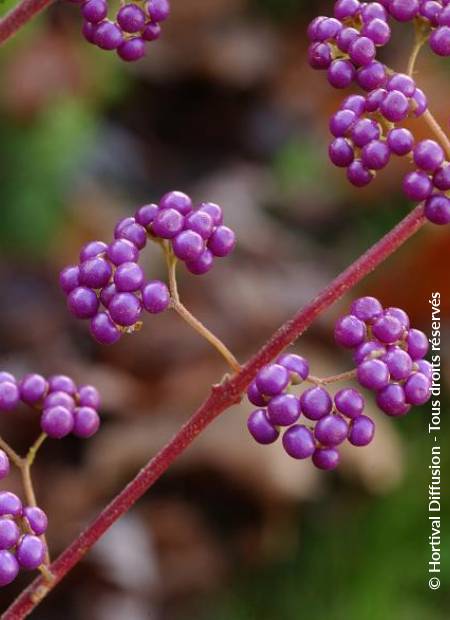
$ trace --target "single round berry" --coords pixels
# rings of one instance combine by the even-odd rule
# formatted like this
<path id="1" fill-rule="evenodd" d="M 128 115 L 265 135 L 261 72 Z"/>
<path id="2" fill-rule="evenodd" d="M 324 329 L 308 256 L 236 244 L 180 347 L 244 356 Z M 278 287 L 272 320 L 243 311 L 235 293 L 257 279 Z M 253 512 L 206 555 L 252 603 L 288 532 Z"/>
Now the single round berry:
<path id="1" fill-rule="evenodd" d="M 56 391 L 60 391 L 65 392 L 70 395 L 76 395 L 77 387 L 75 383 L 69 376 L 65 375 L 54 375 L 48 378 L 48 384 L 50 392 Z"/>
<path id="2" fill-rule="evenodd" d="M 91 407 L 77 407 L 74 412 L 74 419 L 73 434 L 78 437 L 83 438 L 88 438 L 95 434 L 98 430 L 100 425 L 100 419 L 96 410 Z"/>
<path id="3" fill-rule="evenodd" d="M 353 445 L 359 447 L 367 446 L 373 440 L 375 432 L 375 425 L 372 419 L 367 416 L 361 415 L 351 421 L 348 437 L 349 442 Z"/>
<path id="4" fill-rule="evenodd" d="M 399 347 L 393 347 L 387 351 L 387 352 L 381 359 L 385 362 L 388 367 L 391 378 L 396 381 L 401 381 L 406 379 L 411 374 L 413 366 L 412 360 L 408 353 Z"/>
<path id="5" fill-rule="evenodd" d="M 67 408 L 60 406 L 56 406 L 43 410 L 40 423 L 42 431 L 52 438 L 60 439 L 68 435 L 73 430 L 74 422 L 74 417 L 72 412 Z"/>
<path id="6" fill-rule="evenodd" d="M 425 207 L 425 215 L 430 222 L 439 225 L 445 225 L 450 223 L 450 201 L 448 197 L 444 195 L 432 195 L 427 201 Z"/>
<path id="7" fill-rule="evenodd" d="M 385 65 L 377 61 L 374 61 L 364 67 L 362 67 L 357 71 L 356 78 L 358 85 L 366 91 L 371 92 L 384 86 L 387 78 Z"/>
<path id="8" fill-rule="evenodd" d="M 301 411 L 300 408 L 300 403 L 298 398 L 292 394 L 281 394 L 271 399 L 268 408 L 268 415 L 270 422 L 276 426 L 289 426 L 295 423 L 300 416 Z"/>
<path id="9" fill-rule="evenodd" d="M 247 391 L 247 397 L 251 403 L 258 407 L 266 407 L 268 400 L 262 395 L 257 386 L 254 380 L 250 385 Z"/>
<path id="10" fill-rule="evenodd" d="M 328 69 L 327 77 L 330 84 L 334 87 L 340 89 L 350 86 L 355 76 L 355 70 L 353 64 L 347 60 L 338 59 L 332 61 Z"/>
<path id="11" fill-rule="evenodd" d="M 353 141 L 355 145 L 359 147 L 363 147 L 372 141 L 376 140 L 380 137 L 381 133 L 379 124 L 372 120 L 367 118 L 363 118 L 354 125 L 351 136 Z"/>
<path id="12" fill-rule="evenodd" d="M 371 113 L 378 111 L 382 103 L 385 99 L 387 95 L 387 91 L 383 88 L 378 88 L 370 93 L 365 100 L 365 111 Z"/>
<path id="13" fill-rule="evenodd" d="M 334 137 L 344 137 L 350 130 L 357 120 L 357 115 L 351 110 L 339 110 L 331 117 L 329 126 L 330 130 Z"/>
<path id="14" fill-rule="evenodd" d="M 4 371 L 0 371 L 0 383 L 7 381 L 8 382 L 16 383 L 16 379 L 15 378 L 11 373 Z"/>
<path id="15" fill-rule="evenodd" d="M 108 8 L 107 3 L 103 0 L 88 0 L 81 6 L 81 12 L 84 18 L 89 22 L 94 23 L 98 23 L 105 19 L 108 12 Z"/>
<path id="16" fill-rule="evenodd" d="M 20 499 L 14 493 L 7 491 L 2 491 L 0 494 L 0 516 L 10 515 L 15 517 L 17 516 L 21 516 L 23 507 Z"/>
<path id="17" fill-rule="evenodd" d="M 362 95 L 349 95 L 344 101 L 340 109 L 352 110 L 359 118 L 365 110 L 365 106 L 366 100 Z"/>
<path id="18" fill-rule="evenodd" d="M 108 246 L 107 253 L 109 260 L 116 266 L 126 262 L 137 262 L 139 255 L 139 250 L 133 243 L 125 239 L 117 239 Z"/>
<path id="19" fill-rule="evenodd" d="M 337 45 L 341 51 L 347 53 L 349 49 L 351 44 L 361 35 L 358 30 L 352 27 L 345 27 L 340 30 L 337 36 L 336 41 Z"/>
<path id="20" fill-rule="evenodd" d="M 92 318 L 97 312 L 99 305 L 99 301 L 95 292 L 89 288 L 83 287 L 77 287 L 68 295 L 68 307 L 70 311 L 76 318 L 83 319 Z"/>
<path id="21" fill-rule="evenodd" d="M 439 23 L 439 16 L 442 11 L 442 5 L 436 0 L 426 0 L 422 2 L 419 11 L 420 15 L 430 21 L 433 26 L 437 26 Z"/>
<path id="22" fill-rule="evenodd" d="M 310 66 L 314 69 L 318 70 L 322 70 L 327 69 L 331 65 L 332 59 L 332 54 L 330 46 L 326 43 L 317 42 L 309 46 L 308 51 L 308 59 Z"/>
<path id="23" fill-rule="evenodd" d="M 151 224 L 159 211 L 159 207 L 157 204 L 151 203 L 139 208 L 135 215 L 136 222 L 145 228 Z"/>
<path id="24" fill-rule="evenodd" d="M 20 541 L 17 547 L 16 554 L 17 559 L 21 567 L 27 570 L 35 570 L 43 563 L 45 556 L 45 547 L 43 542 L 37 536 L 26 534 Z"/>
<path id="25" fill-rule="evenodd" d="M 80 283 L 79 278 L 79 266 L 77 265 L 75 266 L 69 266 L 64 269 L 60 272 L 59 281 L 61 289 L 67 294 L 68 294 L 73 290 L 78 287 Z"/>
<path id="26" fill-rule="evenodd" d="M 361 6 L 361 18 L 364 23 L 369 23 L 376 19 L 380 19 L 383 21 L 387 21 L 388 17 L 387 12 L 383 5 L 384 2 L 374 2 L 370 3 L 363 3 Z"/>
<path id="27" fill-rule="evenodd" d="M 359 0 L 337 0 L 334 6 L 334 17 L 337 19 L 342 20 L 350 17 L 354 17 L 358 12 L 361 6 Z"/>
<path id="28" fill-rule="evenodd" d="M 142 32 L 142 38 L 146 41 L 155 41 L 160 37 L 161 33 L 161 26 L 157 23 L 148 23 Z"/>
<path id="29" fill-rule="evenodd" d="M 16 578 L 19 572 L 20 568 L 16 558 L 12 553 L 6 550 L 2 550 L 0 553 L 0 587 L 6 586 L 13 582 Z"/>
<path id="30" fill-rule="evenodd" d="M 98 241 L 87 242 L 82 248 L 79 255 L 80 263 L 88 260 L 99 256 L 104 255 L 107 249 L 107 244 L 102 241 Z"/>
<path id="31" fill-rule="evenodd" d="M 8 381 L 4 381 L 0 383 L 0 411 L 13 411 L 18 406 L 20 398 L 20 394 L 19 389 L 15 382 Z"/>
<path id="32" fill-rule="evenodd" d="M 421 169 L 427 172 L 434 172 L 441 166 L 444 161 L 445 157 L 442 147 L 433 140 L 427 140 L 420 141 L 415 147 L 413 153 L 415 164 Z"/>
<path id="33" fill-rule="evenodd" d="M 317 32 L 318 26 L 323 20 L 328 19 L 326 16 L 318 16 L 311 21 L 308 26 L 307 33 L 308 39 L 313 42 L 313 41 L 317 41 Z"/>
<path id="34" fill-rule="evenodd" d="M 388 91 L 394 91 L 396 90 L 401 92 L 408 97 L 412 97 L 416 89 L 416 85 L 413 79 L 409 76 L 405 74 L 397 73 L 392 76 L 389 80 L 386 87 Z"/>
<path id="35" fill-rule="evenodd" d="M 363 147 L 361 155 L 362 162 L 365 167 L 370 170 L 380 170 L 387 166 L 390 159 L 390 150 L 386 142 L 379 140 L 373 140 Z"/>
<path id="36" fill-rule="evenodd" d="M 145 228 L 140 223 L 134 222 L 122 227 L 121 227 L 119 232 L 117 232 L 117 239 L 125 239 L 129 241 L 135 245 L 140 251 L 146 246 L 147 240 L 147 233 Z"/>
<path id="37" fill-rule="evenodd" d="M 347 315 L 342 317 L 337 321 L 334 332 L 335 339 L 338 344 L 346 348 L 353 348 L 361 344 L 364 340 L 366 336 L 366 327 L 363 321 L 362 321 L 353 315 Z"/>
<path id="38" fill-rule="evenodd" d="M 351 184 L 357 187 L 365 187 L 372 181 L 374 177 L 374 173 L 368 169 L 362 162 L 362 161 L 358 159 L 352 162 L 349 166 L 347 170 L 347 177 Z"/>
<path id="39" fill-rule="evenodd" d="M 112 273 L 112 269 L 110 263 L 106 260 L 100 257 L 96 257 L 83 262 L 80 266 L 80 283 L 84 286 L 95 289 L 105 286 L 110 280 Z"/>
<path id="40" fill-rule="evenodd" d="M 420 3 L 419 5 L 419 0 L 389 0 L 388 5 L 388 9 L 390 14 L 396 19 L 401 22 L 406 22 L 412 20 L 418 14 Z"/>
<path id="41" fill-rule="evenodd" d="M 213 231 L 214 227 L 214 223 L 212 218 L 207 212 L 198 210 L 191 213 L 185 218 L 185 225 L 186 229 L 193 231 L 198 234 L 204 239 L 209 239 Z"/>
<path id="42" fill-rule="evenodd" d="M 401 92 L 396 90 L 388 93 L 380 103 L 380 111 L 387 120 L 395 123 L 403 120 L 407 117 L 409 110 L 409 99 Z"/>
<path id="43" fill-rule="evenodd" d="M 335 469 L 339 465 L 340 457 L 338 450 L 334 448 L 316 448 L 313 454 L 312 459 L 314 465 L 319 469 L 328 471 Z"/>
<path id="44" fill-rule="evenodd" d="M 427 336 L 422 331 L 415 329 L 410 329 L 407 336 L 406 342 L 407 346 L 407 350 L 413 361 L 418 360 L 424 357 L 427 353 L 429 348 L 429 344 Z"/>
<path id="45" fill-rule="evenodd" d="M 200 257 L 204 250 L 204 240 L 200 234 L 192 230 L 184 230 L 177 235 L 172 241 L 172 245 L 174 253 L 180 260 L 191 262 L 196 260 Z"/>
<path id="46" fill-rule="evenodd" d="M 93 337 L 99 344 L 108 345 L 116 344 L 122 336 L 120 331 L 110 317 L 107 312 L 101 312 L 92 319 L 90 325 L 90 332 Z"/>
<path id="47" fill-rule="evenodd" d="M 364 25 L 361 34 L 366 37 L 367 37 L 373 41 L 375 45 L 379 46 L 383 46 L 387 44 L 391 37 L 391 29 L 387 22 L 379 18 L 375 18 L 369 22 Z"/>
<path id="48" fill-rule="evenodd" d="M 413 106 L 413 116 L 417 118 L 424 114 L 428 107 L 428 101 L 426 95 L 421 89 L 417 88 L 416 89 L 412 99 Z"/>
<path id="49" fill-rule="evenodd" d="M 146 48 L 144 39 L 141 37 L 134 37 L 134 38 L 126 40 L 118 47 L 117 52 L 120 58 L 125 61 L 130 62 L 137 61 L 145 55 Z"/>
<path id="50" fill-rule="evenodd" d="M 156 22 L 160 22 L 166 20 L 170 13 L 170 6 L 168 0 L 149 0 L 146 5 L 147 13 L 151 16 L 152 21 Z"/>
<path id="51" fill-rule="evenodd" d="M 314 433 L 318 442 L 324 446 L 330 447 L 334 447 L 342 443 L 347 438 L 348 432 L 348 424 L 340 415 L 327 415 L 319 420 L 316 425 Z"/>
<path id="52" fill-rule="evenodd" d="M 431 49 L 438 55 L 441 56 L 446 57 L 450 56 L 450 26 L 442 26 L 433 31 L 430 36 L 429 41 Z"/>
<path id="53" fill-rule="evenodd" d="M 38 507 L 30 506 L 24 508 L 24 516 L 27 520 L 30 527 L 35 534 L 39 536 L 45 533 L 47 529 L 48 525 L 48 519 L 44 511 Z"/>
<path id="54" fill-rule="evenodd" d="M 333 403 L 329 394 L 323 387 L 314 387 L 306 390 L 300 397 L 301 410 L 307 419 L 318 420 L 329 414 L 331 412 Z"/>
<path id="55" fill-rule="evenodd" d="M 388 384 L 390 376 L 389 375 L 389 371 L 387 365 L 382 361 L 378 359 L 371 359 L 361 363 L 357 369 L 357 377 L 358 381 L 362 386 L 372 390 L 380 390 Z"/>
<path id="56" fill-rule="evenodd" d="M 378 340 L 384 344 L 392 344 L 400 340 L 404 332 L 404 327 L 395 316 L 385 314 L 374 321 L 372 328 L 372 333 Z"/>
<path id="57" fill-rule="evenodd" d="M 118 48 L 124 41 L 123 34 L 120 28 L 115 24 L 109 21 L 104 21 L 97 26 L 93 34 L 93 39 L 96 45 L 102 49 L 107 50 L 113 50 Z"/>
<path id="58" fill-rule="evenodd" d="M 19 385 L 21 398 L 26 404 L 33 405 L 39 403 L 44 398 L 48 391 L 48 382 L 41 375 L 32 373 L 24 376 Z"/>
<path id="59" fill-rule="evenodd" d="M 146 19 L 145 12 L 135 4 L 124 4 L 119 11 L 117 15 L 117 21 L 123 31 L 130 33 L 140 32 L 144 27 Z"/>
<path id="60" fill-rule="evenodd" d="M 283 366 L 279 364 L 271 364 L 261 369 L 256 378 L 256 384 L 262 395 L 269 396 L 275 396 L 279 394 L 287 387 L 290 378 L 288 370 Z"/>
<path id="61" fill-rule="evenodd" d="M 419 202 L 428 198 L 431 194 L 433 190 L 433 184 L 427 173 L 420 170 L 408 173 L 404 178 L 403 183 L 403 188 L 404 192 L 408 198 L 416 202 Z"/>
<path id="62" fill-rule="evenodd" d="M 354 300 L 351 306 L 351 314 L 363 321 L 367 323 L 371 323 L 381 315 L 383 311 L 383 308 L 379 300 L 373 297 L 367 296 Z"/>
<path id="63" fill-rule="evenodd" d="M 136 262 L 127 262 L 121 264 L 116 270 L 114 276 L 114 282 L 118 292 L 133 292 L 141 288 L 144 282 L 144 274 L 142 269 Z"/>
<path id="64" fill-rule="evenodd" d="M 126 292 L 124 293 L 117 293 L 111 301 L 109 307 L 109 312 L 112 320 L 118 325 L 127 327 L 130 326 L 135 325 L 139 318 L 142 310 L 141 302 L 136 296 L 131 293 Z"/>
<path id="65" fill-rule="evenodd" d="M 433 376 L 433 367 L 431 363 L 426 360 L 418 360 L 416 363 L 419 372 L 425 375 L 430 381 L 431 383 Z"/>
<path id="66" fill-rule="evenodd" d="M 7 455 L 4 451 L 0 449 L 0 480 L 2 480 L 7 477 L 10 471 L 10 464 L 9 459 Z"/>
<path id="67" fill-rule="evenodd" d="M 306 427 L 302 425 L 294 425 L 285 431 L 282 440 L 283 446 L 287 454 L 293 458 L 298 459 L 305 459 L 311 457 L 316 448 L 313 433 Z"/>
<path id="68" fill-rule="evenodd" d="M 170 306 L 170 294 L 167 285 L 160 281 L 156 280 L 147 283 L 142 290 L 142 300 L 144 308 L 149 312 L 155 314 L 165 311 Z"/>
<path id="69" fill-rule="evenodd" d="M 393 153 L 399 156 L 404 156 L 411 152 L 414 146 L 414 136 L 408 129 L 404 128 L 395 128 L 390 130 L 387 136 L 387 142 L 390 149 Z"/>
<path id="70" fill-rule="evenodd" d="M 378 407 L 385 413 L 390 416 L 395 417 L 403 416 L 408 412 L 410 408 L 406 402 L 405 396 L 405 392 L 402 386 L 398 384 L 392 383 L 387 385 L 377 393 L 376 400 Z"/>
<path id="71" fill-rule="evenodd" d="M 339 19 L 332 18 L 327 18 L 318 22 L 315 32 L 315 38 L 319 41 L 323 41 L 335 39 L 338 34 L 343 26 Z"/>
<path id="72" fill-rule="evenodd" d="M 359 346 L 355 351 L 353 358 L 356 365 L 360 365 L 364 361 L 371 359 L 380 358 L 386 353 L 386 349 L 380 342 L 376 341 L 366 341 Z"/>
<path id="73" fill-rule="evenodd" d="M 347 139 L 343 138 L 338 138 L 332 142 L 329 147 L 329 156 L 333 164 L 339 167 L 346 167 L 350 165 L 354 159 L 354 150 L 351 144 Z"/>
<path id="74" fill-rule="evenodd" d="M 188 215 L 192 212 L 193 206 L 191 198 L 186 194 L 182 192 L 178 191 L 172 191 L 165 194 L 160 200 L 159 205 L 161 209 L 173 209 L 177 211 L 183 215 Z"/>
<path id="75" fill-rule="evenodd" d="M 208 247 L 214 256 L 221 257 L 226 257 L 232 252 L 236 244 L 236 237 L 234 232 L 229 228 L 223 225 L 216 228 L 209 239 L 208 243 Z"/>
<path id="76" fill-rule="evenodd" d="M 425 375 L 419 372 L 416 372 L 411 375 L 404 385 L 404 389 L 406 402 L 412 405 L 422 405 L 428 401 L 431 395 L 430 388 L 431 388 L 430 379 Z"/>
<path id="77" fill-rule="evenodd" d="M 214 261 L 214 257 L 211 251 L 207 249 L 205 249 L 199 258 L 193 261 L 186 262 L 186 267 L 191 274 L 198 275 L 202 275 L 208 272 L 212 269 Z"/>
<path id="78" fill-rule="evenodd" d="M 91 407 L 97 409 L 100 407 L 101 401 L 99 392 L 94 386 L 90 385 L 84 385 L 80 387 L 78 393 L 78 401 L 80 406 L 84 406 Z"/>
<path id="79" fill-rule="evenodd" d="M 450 164 L 446 162 L 445 164 L 438 169 L 435 173 L 433 177 L 433 182 L 436 188 L 442 191 L 446 191 L 450 190 Z"/>
<path id="80" fill-rule="evenodd" d="M 401 324 L 404 330 L 409 330 L 410 326 L 410 320 L 408 315 L 405 311 L 400 308 L 396 307 L 389 307 L 384 311 L 385 315 L 395 317 Z"/>
<path id="81" fill-rule="evenodd" d="M 361 36 L 352 43 L 349 48 L 349 54 L 351 61 L 357 65 L 364 66 L 370 64 L 374 59 L 376 55 L 376 48 L 374 43 L 371 39 L 366 36 Z"/>
<path id="82" fill-rule="evenodd" d="M 270 444 L 276 441 L 279 435 L 279 431 L 271 424 L 264 409 L 258 409 L 251 414 L 248 420 L 247 424 L 249 432 L 258 443 L 265 445 Z"/>
<path id="83" fill-rule="evenodd" d="M 9 549 L 15 546 L 18 541 L 20 536 L 20 532 L 19 528 L 15 522 L 11 519 L 0 519 L 0 550 L 4 550 Z"/>
<path id="84" fill-rule="evenodd" d="M 122 233 L 130 226 L 136 223 L 135 217 L 129 216 L 128 217 L 120 219 L 117 223 L 114 229 L 114 238 L 117 239 L 121 238 Z"/>
<path id="85" fill-rule="evenodd" d="M 64 407 L 71 411 L 73 411 L 75 407 L 75 403 L 74 399 L 70 395 L 65 392 L 61 391 L 55 391 L 48 394 L 44 400 L 43 405 L 43 409 L 46 409 L 58 406 Z"/>
<path id="86" fill-rule="evenodd" d="M 100 293 L 100 300 L 104 307 L 108 308 L 110 303 L 112 299 L 116 294 L 118 292 L 115 284 L 111 283 L 102 289 Z"/>
<path id="87" fill-rule="evenodd" d="M 310 369 L 308 361 L 304 358 L 298 355 L 289 353 L 285 353 L 277 358 L 277 363 L 286 368 L 290 373 L 290 379 L 293 384 L 299 384 L 309 376 Z"/>
<path id="88" fill-rule="evenodd" d="M 153 234 L 164 239 L 169 239 L 174 237 L 184 228 L 184 217 L 179 211 L 172 208 L 165 208 L 160 211 L 155 218 L 152 224 L 152 230 Z"/>
<path id="89" fill-rule="evenodd" d="M 345 388 L 338 391 L 335 395 L 334 400 L 336 408 L 339 412 L 350 418 L 356 418 L 362 414 L 365 406 L 365 402 L 363 397 L 357 390 L 350 388 Z"/>

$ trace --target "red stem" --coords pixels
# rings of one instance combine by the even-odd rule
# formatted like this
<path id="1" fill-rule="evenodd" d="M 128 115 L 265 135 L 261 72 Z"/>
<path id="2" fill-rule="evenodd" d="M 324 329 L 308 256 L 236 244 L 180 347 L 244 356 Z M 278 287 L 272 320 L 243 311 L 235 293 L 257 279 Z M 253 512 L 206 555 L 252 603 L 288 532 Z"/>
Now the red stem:
<path id="1" fill-rule="evenodd" d="M 0 45 L 8 39 L 14 34 L 36 14 L 44 9 L 53 0 L 23 0 L 8 12 L 0 21 Z"/>
<path id="2" fill-rule="evenodd" d="M 409 238 L 422 227 L 425 222 L 423 207 L 419 206 L 392 230 L 343 272 L 310 303 L 283 325 L 261 349 L 258 353 L 245 364 L 240 372 L 224 383 L 213 387 L 211 394 L 198 410 L 182 427 L 176 434 L 116 497 L 87 528 L 50 566 L 55 579 L 47 585 L 40 576 L 23 592 L 3 615 L 2 620 L 19 620 L 27 616 L 55 586 L 83 557 L 96 542 L 160 477 L 175 460 L 216 417 L 233 405 L 239 402 L 245 390 L 254 378 L 259 369 L 272 360 L 297 339 L 311 324 L 316 317 L 341 297 L 394 252 Z"/>

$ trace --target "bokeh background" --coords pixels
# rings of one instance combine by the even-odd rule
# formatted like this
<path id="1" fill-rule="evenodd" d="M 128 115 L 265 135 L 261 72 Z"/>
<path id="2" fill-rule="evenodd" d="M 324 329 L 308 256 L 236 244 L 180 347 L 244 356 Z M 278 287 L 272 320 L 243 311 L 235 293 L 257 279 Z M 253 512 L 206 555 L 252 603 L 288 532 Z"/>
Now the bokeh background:
<path id="1" fill-rule="evenodd" d="M 34 466 L 38 498 L 51 517 L 49 537 L 53 555 L 57 554 L 191 414 L 226 370 L 221 358 L 174 314 L 146 318 L 143 331 L 110 348 L 97 346 L 89 337 L 87 325 L 70 318 L 56 280 L 61 267 L 76 261 L 80 245 L 91 239 L 110 239 L 115 222 L 171 189 L 182 189 L 198 200 L 219 201 L 240 240 L 234 255 L 201 279 L 180 271 L 180 289 L 186 305 L 221 337 L 242 361 L 252 354 L 271 332 L 410 209 L 399 189 L 403 163 L 395 160 L 369 189 L 355 191 L 327 161 L 328 119 L 344 95 L 328 87 L 324 76 L 309 70 L 305 61 L 307 22 L 319 12 L 331 13 L 332 3 L 295 0 L 173 0 L 173 13 L 159 42 L 150 46 L 147 58 L 131 67 L 81 39 L 78 7 L 59 1 L 2 48 L 0 108 L 0 366 L 21 375 L 29 371 L 70 374 L 79 382 L 94 382 L 103 393 L 103 430 L 91 440 L 48 441 Z M 450 616 L 448 463 L 450 458 L 448 400 L 444 388 L 442 416 L 443 488 L 442 588 L 434 593 L 428 589 L 427 563 L 429 559 L 427 497 L 431 443 L 427 431 L 430 408 L 417 409 L 405 419 L 394 421 L 379 415 L 369 397 L 369 409 L 377 421 L 377 439 L 370 448 L 346 450 L 337 473 L 321 473 L 284 455 L 280 446 L 258 447 L 249 438 L 244 424 L 251 407 L 245 402 L 221 417 L 31 616 L 39 620 L 298 620 L 444 620 Z M 449 231 L 429 225 L 354 292 L 378 295 L 384 303 L 406 307 L 417 327 L 430 331 L 429 293 L 439 289 L 443 300 L 443 352 L 448 356 L 450 308 Z M 325 375 L 349 369 L 350 359 L 333 345 L 332 323 L 350 302 L 348 297 L 321 317 L 294 348 L 310 358 L 315 374 Z M 418 66 L 417 82 L 428 92 L 435 113 L 448 129 L 449 66 L 424 51 Z M 38 434 L 38 419 L 25 413 L 0 417 L 0 433 L 23 452 Z M 385 58 L 398 70 L 404 69 L 412 40 L 409 27 L 399 27 Z M 149 250 L 146 265 L 149 276 L 165 278 L 163 261 L 156 251 Z M 30 578 L 27 574 L 0 594 L 4 608 Z M 12 475 L 1 487 L 19 491 L 18 479 Z M 426 128 L 416 121 L 415 132 L 425 137 Z M 448 366 L 443 367 L 443 383 L 448 385 Z"/>

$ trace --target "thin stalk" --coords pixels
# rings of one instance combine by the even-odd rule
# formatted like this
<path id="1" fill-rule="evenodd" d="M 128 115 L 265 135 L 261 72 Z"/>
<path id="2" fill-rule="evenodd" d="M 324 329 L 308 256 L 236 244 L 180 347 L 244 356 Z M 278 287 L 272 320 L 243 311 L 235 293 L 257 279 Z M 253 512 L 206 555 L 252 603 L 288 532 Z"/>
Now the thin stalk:
<path id="1" fill-rule="evenodd" d="M 0 44 L 4 43 L 7 40 L 38 13 L 42 10 L 54 0 L 23 0 L 9 11 L 0 21 Z"/>
<path id="2" fill-rule="evenodd" d="M 2 449 L 13 463 L 16 467 L 21 468 L 22 466 L 22 459 L 7 442 L 0 437 L 0 449 Z"/>
<path id="3" fill-rule="evenodd" d="M 50 583 L 39 577 L 23 591 L 2 616 L 2 620 L 20 620 L 28 616 L 42 600 L 83 558 L 90 549 L 117 520 L 121 518 L 134 504 L 162 475 L 170 466 L 190 445 L 199 434 L 223 412 L 240 401 L 242 395 L 257 373 L 259 369 L 274 359 L 308 329 L 316 317 L 338 300 L 399 248 L 425 224 L 423 206 L 418 206 L 392 230 L 338 276 L 307 305 L 301 309 L 276 332 L 272 337 L 241 369 L 235 376 L 219 385 L 213 387 L 209 396 L 197 411 L 98 516 L 67 548 L 49 567 L 55 579 Z"/>
<path id="4" fill-rule="evenodd" d="M 328 385 L 348 380 L 356 378 L 356 371 L 354 368 L 353 370 L 344 372 L 339 374 L 323 378 L 321 378 L 311 375 L 308 377 L 306 381 L 312 383 L 316 385 Z"/>

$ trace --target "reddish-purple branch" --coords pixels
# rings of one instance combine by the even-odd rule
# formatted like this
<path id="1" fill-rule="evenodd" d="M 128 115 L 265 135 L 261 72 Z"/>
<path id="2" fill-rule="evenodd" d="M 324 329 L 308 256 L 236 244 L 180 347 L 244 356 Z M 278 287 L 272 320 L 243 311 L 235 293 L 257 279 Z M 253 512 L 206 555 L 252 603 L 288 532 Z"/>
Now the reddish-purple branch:
<path id="1" fill-rule="evenodd" d="M 168 443 L 137 475 L 127 486 L 101 513 L 93 522 L 53 563 L 50 568 L 55 578 L 51 585 L 44 584 L 42 577 L 38 578 L 23 592 L 3 615 L 3 620 L 19 620 L 27 616 L 56 585 L 82 558 L 111 525 L 130 509 L 135 502 L 152 486 L 176 459 L 215 418 L 234 404 L 239 402 L 244 392 L 260 368 L 272 360 L 306 331 L 316 317 L 340 298 L 393 253 L 409 238 L 422 227 L 425 222 L 423 207 L 419 206 L 391 231 L 342 273 L 312 301 L 281 327 L 263 347 L 243 366 L 242 370 L 228 381 L 213 388 L 209 397 Z"/>
<path id="2" fill-rule="evenodd" d="M 14 34 L 36 14 L 44 9 L 49 4 L 54 0 L 23 0 L 7 13 L 0 21 L 0 45 Z"/>

